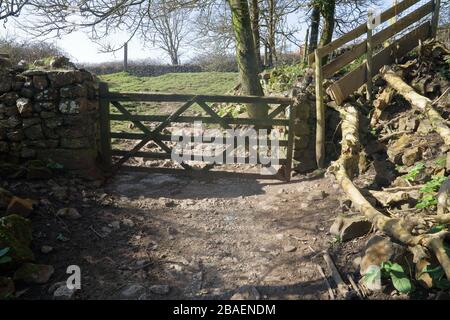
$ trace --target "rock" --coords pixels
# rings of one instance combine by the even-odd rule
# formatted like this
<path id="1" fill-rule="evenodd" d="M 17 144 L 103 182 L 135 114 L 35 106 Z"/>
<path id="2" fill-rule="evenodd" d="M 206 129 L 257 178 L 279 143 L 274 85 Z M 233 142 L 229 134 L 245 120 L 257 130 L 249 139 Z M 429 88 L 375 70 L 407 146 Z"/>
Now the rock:
<path id="1" fill-rule="evenodd" d="M 348 241 L 358 237 L 360 237 L 368 233 L 372 228 L 371 222 L 364 217 L 360 216 L 354 217 L 343 217 L 339 216 L 341 217 L 336 218 L 333 224 L 330 228 L 330 232 L 332 235 L 339 236 L 341 241 Z"/>
<path id="2" fill-rule="evenodd" d="M 108 227 L 103 227 L 102 226 L 101 231 L 106 234 L 110 234 L 112 231 L 112 229 Z"/>
<path id="3" fill-rule="evenodd" d="M 387 153 L 389 158 L 392 162 L 396 164 L 400 164 L 401 162 L 402 154 L 404 153 L 405 149 L 410 147 L 413 139 L 412 135 L 408 135 L 404 134 L 405 135 L 400 136 L 396 141 L 391 144 L 387 150 Z"/>
<path id="4" fill-rule="evenodd" d="M 417 133 L 422 134 L 427 134 L 433 132 L 434 129 L 433 128 L 430 121 L 427 119 L 424 119 L 420 120 L 420 123 L 417 129 Z"/>
<path id="5" fill-rule="evenodd" d="M 307 200 L 309 201 L 313 201 L 322 200 L 327 196 L 326 192 L 325 192 L 321 190 L 316 190 L 318 191 L 313 191 L 307 196 Z"/>
<path id="6" fill-rule="evenodd" d="M 63 56 L 55 56 L 53 57 L 52 57 L 49 63 L 49 66 L 54 69 L 73 68 L 73 65 L 67 57 Z"/>
<path id="7" fill-rule="evenodd" d="M 143 286 L 139 284 L 133 284 L 126 286 L 121 292 L 120 294 L 122 298 L 130 299 L 139 297 L 141 295 L 146 292 L 146 288 Z"/>
<path id="8" fill-rule="evenodd" d="M 360 267 L 361 262 L 362 258 L 360 257 L 356 257 L 354 260 L 353 258 L 352 265 L 355 269 L 359 269 Z"/>
<path id="9" fill-rule="evenodd" d="M 26 137 L 31 140 L 38 140 L 45 139 L 42 128 L 40 124 L 36 124 L 36 125 L 31 126 L 24 129 L 23 131 Z"/>
<path id="10" fill-rule="evenodd" d="M 287 245 L 283 247 L 283 250 L 286 252 L 292 252 L 296 251 L 297 248 L 295 246 L 289 245 Z"/>
<path id="11" fill-rule="evenodd" d="M 117 230 L 120 229 L 120 221 L 114 221 L 110 223 L 110 225 L 113 229 Z"/>
<path id="12" fill-rule="evenodd" d="M 54 248 L 52 246 L 45 245 L 41 246 L 41 249 L 40 249 L 43 254 L 47 254 L 53 251 Z"/>
<path id="13" fill-rule="evenodd" d="M 411 147 L 413 148 L 408 148 L 404 153 L 402 157 L 402 163 L 407 166 L 411 166 L 415 164 L 415 162 L 419 161 L 422 157 L 422 149 L 418 147 Z"/>
<path id="14" fill-rule="evenodd" d="M 13 196 L 12 193 L 11 193 L 5 189 L 1 188 L 0 189 L 0 209 L 6 209 L 9 204 L 10 203 Z"/>
<path id="15" fill-rule="evenodd" d="M 408 263 L 412 266 L 412 259 L 411 255 L 404 246 L 397 244 L 386 238 L 377 235 L 372 238 L 374 239 L 369 239 L 367 248 L 363 257 L 361 261 L 360 267 L 360 271 L 361 275 L 365 275 L 370 265 L 380 266 L 382 262 L 386 262 L 389 261 L 393 262 L 398 263 L 403 266 L 404 270 L 408 270 Z"/>
<path id="16" fill-rule="evenodd" d="M 32 104 L 29 99 L 25 98 L 19 98 L 16 102 L 16 104 L 18 111 L 21 116 L 25 118 L 30 117 L 32 116 L 33 110 Z"/>
<path id="17" fill-rule="evenodd" d="M 300 204 L 300 208 L 302 209 L 306 209 L 311 206 L 307 203 L 305 202 L 303 202 Z"/>
<path id="18" fill-rule="evenodd" d="M 427 267 L 430 269 L 434 268 L 433 267 L 430 262 L 425 259 L 421 259 L 416 263 L 415 272 L 415 277 L 418 282 L 424 287 L 428 289 L 432 288 L 433 286 L 433 280 L 429 273 L 425 272 L 422 271 Z"/>
<path id="19" fill-rule="evenodd" d="M 7 277 L 0 276 L 0 300 L 2 300 L 7 299 L 12 297 L 15 291 L 15 286 L 13 281 L 11 278 Z"/>
<path id="20" fill-rule="evenodd" d="M 9 216 L 9 214 L 17 214 L 24 217 L 28 217 L 33 210 L 33 206 L 34 202 L 32 200 L 28 199 L 24 199 L 17 197 L 14 196 L 8 206 L 6 212 Z"/>
<path id="21" fill-rule="evenodd" d="M 66 283 L 68 282 L 64 281 L 60 281 L 55 283 L 54 283 L 51 285 L 49 287 L 47 291 L 49 294 L 53 294 L 55 291 L 57 289 L 62 286 L 65 286 L 66 288 Z"/>
<path id="22" fill-rule="evenodd" d="M 254 287 L 242 287 L 244 288 L 240 288 L 230 299 L 231 300 L 260 300 L 261 298 L 260 294 L 256 288 Z"/>
<path id="23" fill-rule="evenodd" d="M 82 217 L 76 208 L 63 208 L 59 210 L 58 210 L 56 214 L 56 216 L 73 220 L 78 219 Z"/>
<path id="24" fill-rule="evenodd" d="M 338 216 L 334 221 L 329 230 L 330 234 L 336 236 L 340 236 L 340 232 L 344 221 L 344 219 L 342 216 Z"/>
<path id="25" fill-rule="evenodd" d="M 32 239 L 32 233 L 31 222 L 27 219 L 21 216 L 14 214 L 0 218 L 0 248 L 10 248 L 8 255 L 13 261 L 0 265 L 0 269 L 10 269 L 20 265 L 26 262 L 34 261 L 34 255 L 29 247 Z"/>
<path id="26" fill-rule="evenodd" d="M 134 223 L 131 219 L 126 218 L 122 220 L 122 224 L 128 227 L 134 227 L 135 224 Z"/>
<path id="27" fill-rule="evenodd" d="M 53 296 L 55 300 L 69 300 L 73 299 L 74 296 L 76 291 L 75 289 L 70 289 L 68 288 L 66 283 L 64 281 L 64 284 L 60 286 L 53 292 Z"/>
<path id="28" fill-rule="evenodd" d="M 155 294 L 161 295 L 165 295 L 169 293 L 170 289 L 171 288 L 167 285 L 153 285 L 149 287 L 150 292 L 154 293 Z"/>
<path id="29" fill-rule="evenodd" d="M 45 89 L 48 85 L 48 83 L 47 79 L 45 75 L 37 75 L 33 76 L 33 85 L 36 89 L 41 90 Z"/>
<path id="30" fill-rule="evenodd" d="M 34 180 L 46 180 L 50 179 L 53 175 L 52 171 L 48 168 L 44 166 L 40 167 L 36 167 L 32 166 L 27 168 L 27 179 Z"/>
<path id="31" fill-rule="evenodd" d="M 13 277 L 14 281 L 18 281 L 23 282 L 29 284 L 42 284 L 47 283 L 50 278 L 53 274 L 54 270 L 53 266 L 49 265 L 28 263 L 25 263 L 15 272 Z"/>

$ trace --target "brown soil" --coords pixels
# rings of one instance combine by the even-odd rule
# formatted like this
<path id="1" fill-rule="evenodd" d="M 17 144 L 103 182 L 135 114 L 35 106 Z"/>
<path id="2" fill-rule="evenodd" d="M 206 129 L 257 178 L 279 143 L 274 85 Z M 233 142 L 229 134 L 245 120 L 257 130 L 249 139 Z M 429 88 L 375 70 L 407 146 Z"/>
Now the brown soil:
<path id="1" fill-rule="evenodd" d="M 34 248 L 39 262 L 53 265 L 56 271 L 49 284 L 31 287 L 22 297 L 26 299 L 53 298 L 48 289 L 53 283 L 67 279 L 66 268 L 72 264 L 81 266 L 82 288 L 76 295 L 81 299 L 102 299 L 123 298 L 121 292 L 131 285 L 138 284 L 148 288 L 154 285 L 167 285 L 171 288 L 167 295 L 158 295 L 146 290 L 128 299 L 227 299 L 237 292 L 254 287 L 261 299 L 329 299 L 326 286 L 317 269 L 316 262 L 324 266 L 321 251 L 328 248 L 333 239 L 327 231 L 340 208 L 338 198 L 340 193 L 338 186 L 328 178 L 309 179 L 304 176 L 297 176 L 289 183 L 276 180 L 247 178 L 243 176 L 225 177 L 215 176 L 194 178 L 181 175 L 134 173 L 119 173 L 104 189 L 78 180 L 55 177 L 53 187 L 47 182 L 8 184 L 10 190 L 24 196 L 34 195 L 41 200 L 41 205 L 32 217 L 34 229 Z M 76 220 L 63 220 L 54 216 L 54 212 L 61 207 L 75 207 L 83 217 Z M 70 187 L 67 203 L 56 200 L 52 193 L 56 185 Z M 323 189 L 327 194 L 323 200 L 308 200 L 308 194 Z M 56 249 L 47 255 L 39 252 L 41 245 L 50 245 Z M 120 229 L 114 229 L 114 222 L 120 222 Z M 44 193 L 48 199 L 42 199 Z"/>

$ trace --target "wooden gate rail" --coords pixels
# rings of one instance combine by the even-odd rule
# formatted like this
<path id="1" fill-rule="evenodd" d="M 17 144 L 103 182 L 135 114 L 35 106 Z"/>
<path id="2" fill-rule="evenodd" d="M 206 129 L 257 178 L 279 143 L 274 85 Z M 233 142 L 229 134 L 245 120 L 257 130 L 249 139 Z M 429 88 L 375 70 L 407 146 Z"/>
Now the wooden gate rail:
<path id="1" fill-rule="evenodd" d="M 325 108 L 323 98 L 323 80 L 332 76 L 337 72 L 362 55 L 368 53 L 364 63 L 335 82 L 327 88 L 327 92 L 337 105 L 341 105 L 348 96 L 363 85 L 367 83 L 367 98 L 370 102 L 373 96 L 372 89 L 372 77 L 380 70 L 383 65 L 390 64 L 416 47 L 420 42 L 436 35 L 439 14 L 440 0 L 431 0 L 376 34 L 372 34 L 372 21 L 363 24 L 326 45 L 317 49 L 309 55 L 309 63 L 315 65 L 316 115 L 316 161 L 319 168 L 323 167 L 324 163 L 325 151 Z M 387 40 L 425 17 L 432 12 L 432 18 L 390 45 L 382 50 L 372 57 L 373 49 L 382 44 Z M 419 0 L 405 0 L 380 14 L 380 24 L 397 15 L 419 2 Z M 358 38 L 366 33 L 366 39 L 322 67 L 322 58 L 327 56 L 335 50 L 347 43 Z"/>
<path id="2" fill-rule="evenodd" d="M 154 159 L 172 159 L 172 149 L 163 141 L 172 141 L 172 137 L 161 132 L 172 123 L 191 123 L 198 120 L 209 124 L 213 123 L 219 125 L 224 129 L 231 129 L 231 125 L 278 126 L 286 126 L 288 130 L 287 140 L 279 140 L 279 147 L 286 147 L 286 158 L 278 160 L 280 164 L 285 166 L 285 179 L 289 180 L 292 167 L 293 143 L 294 138 L 293 127 L 296 114 L 296 107 L 294 99 L 285 97 L 236 96 L 218 95 L 161 94 L 157 93 L 125 93 L 109 92 L 107 83 L 101 83 L 99 92 L 101 109 L 100 115 L 101 129 L 101 153 L 103 162 L 106 168 L 113 172 L 117 170 L 128 160 L 132 157 L 144 157 Z M 225 103 L 248 103 L 279 104 L 276 108 L 269 113 L 267 119 L 221 117 L 207 104 L 212 102 Z M 133 115 L 120 102 L 137 102 L 183 102 L 185 103 L 170 115 Z M 111 132 L 110 120 L 119 121 L 131 121 L 142 133 Z M 141 140 L 130 150 L 114 150 L 111 146 L 111 138 Z M 208 117 L 202 116 L 182 116 L 182 113 L 195 104 L 199 105 L 207 113 Z M 146 152 L 141 150 L 149 141 L 153 141 L 165 152 Z M 235 136 L 233 145 L 229 146 L 223 151 L 222 158 L 230 151 L 234 150 L 239 138 Z M 274 119 L 287 109 L 290 108 L 289 119 Z M 141 121 L 160 122 L 157 127 L 152 130 Z M 203 137 L 202 143 L 222 144 L 209 137 Z M 110 103 L 121 113 L 116 115 L 110 112 Z M 250 158 L 234 156 L 234 160 L 243 160 L 247 163 Z M 113 156 L 122 157 L 113 164 L 111 160 Z M 192 168 L 182 161 L 183 168 L 188 169 Z M 197 155 L 190 154 L 189 158 L 194 161 Z M 195 137 L 191 136 L 191 141 L 194 142 Z M 266 142 L 271 146 L 271 139 Z M 261 163 L 258 155 L 257 163 Z"/>

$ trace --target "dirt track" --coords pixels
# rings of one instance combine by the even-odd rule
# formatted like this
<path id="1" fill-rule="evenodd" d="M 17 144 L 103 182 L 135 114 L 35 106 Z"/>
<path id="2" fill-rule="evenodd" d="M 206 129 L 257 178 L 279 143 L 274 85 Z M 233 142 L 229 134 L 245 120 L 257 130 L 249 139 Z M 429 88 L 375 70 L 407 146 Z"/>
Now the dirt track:
<path id="1" fill-rule="evenodd" d="M 83 299 L 228 299 L 240 291 L 244 297 L 267 299 L 328 299 L 326 286 L 319 274 L 315 263 L 323 263 L 319 252 L 328 247 L 333 239 L 327 232 L 339 208 L 339 188 L 328 178 L 310 180 L 298 175 L 289 183 L 278 181 L 237 177 L 195 178 L 163 174 L 121 173 L 104 189 L 93 188 L 82 193 L 84 200 L 74 196 L 65 206 L 77 207 L 83 218 L 64 222 L 50 216 L 50 212 L 34 215 L 33 224 L 39 232 L 34 241 L 35 253 L 43 244 L 55 247 L 53 253 L 38 255 L 37 260 L 54 266 L 56 270 L 51 283 L 30 289 L 22 298 L 52 298 L 48 289 L 54 282 L 66 280 L 65 268 L 71 264 L 80 265 L 82 274 L 82 288 L 76 297 Z M 311 195 L 322 189 L 327 193 L 323 200 L 313 200 Z M 158 288 L 152 285 L 169 285 L 169 293 L 157 294 Z M 66 237 L 66 241 L 61 241 L 60 233 Z"/>

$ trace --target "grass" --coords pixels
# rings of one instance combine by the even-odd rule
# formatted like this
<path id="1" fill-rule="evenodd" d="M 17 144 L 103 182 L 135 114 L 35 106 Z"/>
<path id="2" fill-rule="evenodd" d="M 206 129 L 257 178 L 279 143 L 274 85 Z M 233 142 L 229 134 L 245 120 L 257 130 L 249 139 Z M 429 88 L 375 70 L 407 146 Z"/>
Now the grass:
<path id="1" fill-rule="evenodd" d="M 225 94 L 233 88 L 238 82 L 238 74 L 229 72 L 225 73 L 221 72 L 182 73 L 171 73 L 155 77 L 140 77 L 131 75 L 125 72 L 116 73 L 100 76 L 101 80 L 108 82 L 111 91 L 130 92 L 151 92 L 174 93 L 199 94 Z"/>
<path id="2" fill-rule="evenodd" d="M 198 94 L 212 95 L 225 94 L 234 88 L 238 81 L 238 73 L 209 72 L 195 73 L 171 73 L 155 77 L 140 77 L 131 75 L 125 72 L 117 73 L 99 76 L 101 80 L 108 82 L 110 91 L 127 92 L 150 92 L 173 93 Z M 147 115 L 162 114 L 169 114 L 176 110 L 182 103 L 173 102 L 122 102 L 132 114 L 143 114 Z M 130 127 L 130 121 L 111 121 L 112 132 L 140 132 L 139 129 Z M 201 112 L 201 107 L 194 105 L 182 115 L 191 115 Z M 113 138 L 112 143 L 115 145 L 121 145 L 121 141 Z M 111 113 L 120 113 L 112 106 Z"/>

